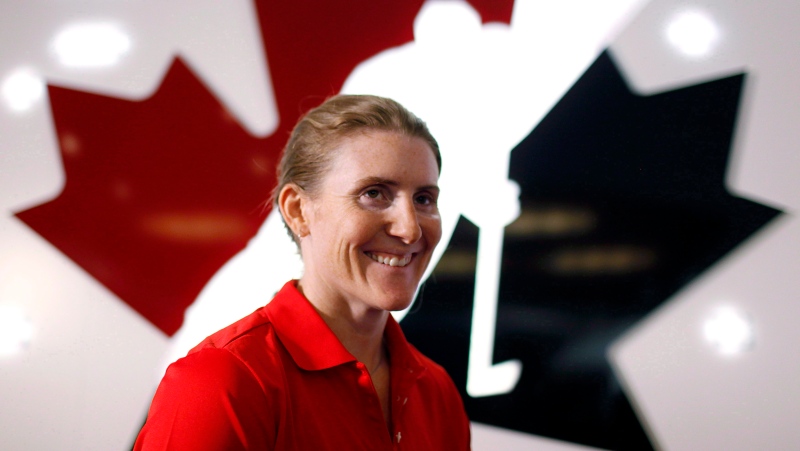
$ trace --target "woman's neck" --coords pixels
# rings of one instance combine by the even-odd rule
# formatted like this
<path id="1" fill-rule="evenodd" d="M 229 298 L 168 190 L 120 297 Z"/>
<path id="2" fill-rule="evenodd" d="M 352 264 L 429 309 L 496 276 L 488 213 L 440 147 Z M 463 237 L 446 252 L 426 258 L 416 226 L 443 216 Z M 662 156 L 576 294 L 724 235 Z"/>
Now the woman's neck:
<path id="1" fill-rule="evenodd" d="M 368 307 L 362 304 L 351 303 L 344 299 L 317 293 L 304 291 L 302 280 L 297 283 L 298 290 L 305 296 L 344 346 L 356 359 L 364 364 L 369 372 L 379 399 L 387 426 L 391 432 L 390 381 L 389 357 L 384 344 L 383 337 L 386 324 L 389 315 L 388 311 Z"/>
<path id="2" fill-rule="evenodd" d="M 385 352 L 383 348 L 383 336 L 389 312 L 360 305 L 353 305 L 342 299 L 335 299 L 329 296 L 322 296 L 316 293 L 309 293 L 305 291 L 301 280 L 297 284 L 298 289 L 309 301 L 347 350 L 358 360 L 366 365 L 369 370 L 374 370 L 380 365 L 381 361 L 386 359 Z"/>

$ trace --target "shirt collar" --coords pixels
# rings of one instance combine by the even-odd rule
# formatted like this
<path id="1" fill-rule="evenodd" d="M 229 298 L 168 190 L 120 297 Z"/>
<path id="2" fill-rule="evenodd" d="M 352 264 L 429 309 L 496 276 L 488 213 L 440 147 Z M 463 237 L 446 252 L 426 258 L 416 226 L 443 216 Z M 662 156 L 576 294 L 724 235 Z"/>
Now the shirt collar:
<path id="1" fill-rule="evenodd" d="M 279 338 L 297 365 L 305 370 L 322 370 L 356 360 L 354 356 L 347 351 L 322 318 L 306 298 L 297 289 L 295 280 L 286 283 L 266 307 L 267 315 Z"/>
<path id="2" fill-rule="evenodd" d="M 425 368 L 417 356 L 411 351 L 411 346 L 407 341 L 401 328 L 392 315 L 389 315 L 385 329 L 384 336 L 394 374 L 394 370 L 403 369 L 411 375 L 415 376 L 415 378 L 420 376 Z"/>
<path id="3" fill-rule="evenodd" d="M 357 361 L 355 357 L 346 349 L 310 303 L 299 291 L 296 286 L 296 281 L 291 281 L 286 283 L 266 308 L 266 313 L 279 338 L 297 365 L 305 370 L 323 370 L 346 363 Z M 384 335 L 392 366 L 396 368 L 405 368 L 409 373 L 420 375 L 424 367 L 416 355 L 412 352 L 398 323 L 390 314 L 386 325 Z"/>

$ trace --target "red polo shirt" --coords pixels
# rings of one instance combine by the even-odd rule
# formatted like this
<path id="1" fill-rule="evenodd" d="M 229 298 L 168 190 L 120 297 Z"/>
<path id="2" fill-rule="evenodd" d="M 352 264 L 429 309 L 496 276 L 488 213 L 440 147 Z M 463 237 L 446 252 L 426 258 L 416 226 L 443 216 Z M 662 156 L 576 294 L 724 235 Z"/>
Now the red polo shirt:
<path id="1" fill-rule="evenodd" d="M 293 282 L 288 282 L 268 305 L 212 335 L 169 367 L 153 399 L 147 421 L 135 443 L 135 450 L 335 450 L 436 450 L 468 450 L 470 446 L 469 424 L 459 393 L 445 371 L 407 342 L 398 324 L 390 316 L 385 329 L 385 338 L 391 366 L 391 431 L 387 429 L 378 397 L 366 367 L 348 352 Z"/>

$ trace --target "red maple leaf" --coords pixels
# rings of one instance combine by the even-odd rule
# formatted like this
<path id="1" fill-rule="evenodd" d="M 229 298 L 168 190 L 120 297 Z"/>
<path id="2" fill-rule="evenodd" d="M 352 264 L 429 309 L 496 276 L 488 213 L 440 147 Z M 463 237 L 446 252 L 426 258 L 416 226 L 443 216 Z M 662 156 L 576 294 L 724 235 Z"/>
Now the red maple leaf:
<path id="1" fill-rule="evenodd" d="M 263 0 L 256 3 L 264 44 L 267 51 L 280 122 L 272 136 L 262 139 L 248 135 L 179 58 L 172 65 L 157 92 L 146 101 L 134 102 L 51 86 L 48 90 L 66 176 L 66 186 L 55 200 L 18 213 L 18 217 L 166 334 L 173 335 L 182 325 L 184 312 L 215 272 L 253 237 L 270 209 L 261 208 L 275 184 L 274 167 L 291 128 L 303 112 L 339 91 L 347 76 L 360 62 L 388 48 L 413 40 L 413 21 L 424 0 L 346 0 L 326 2 Z M 514 0 L 471 0 L 486 21 L 509 21 Z"/>
<path id="2" fill-rule="evenodd" d="M 305 1 L 259 0 L 256 4 L 264 45 L 266 49 L 283 127 L 290 130 L 302 110 L 318 105 L 324 98 L 338 92 L 346 79 L 355 67 L 363 61 L 389 48 L 402 45 L 413 40 L 413 23 L 425 0 L 345 0 L 318 2 Z M 510 23 L 514 0 L 469 0 L 470 4 L 479 12 L 484 22 L 495 21 Z"/>
<path id="3" fill-rule="evenodd" d="M 169 70 L 159 90 L 150 98 L 139 103 L 50 86 L 49 93 L 67 181 L 62 193 L 54 200 L 21 213 L 17 216 L 159 328 L 171 336 L 180 326 L 184 309 L 191 304 L 212 275 L 255 234 L 264 217 L 260 208 L 275 183 L 274 168 L 279 149 L 265 149 L 264 142 L 247 134 L 179 59 Z"/>

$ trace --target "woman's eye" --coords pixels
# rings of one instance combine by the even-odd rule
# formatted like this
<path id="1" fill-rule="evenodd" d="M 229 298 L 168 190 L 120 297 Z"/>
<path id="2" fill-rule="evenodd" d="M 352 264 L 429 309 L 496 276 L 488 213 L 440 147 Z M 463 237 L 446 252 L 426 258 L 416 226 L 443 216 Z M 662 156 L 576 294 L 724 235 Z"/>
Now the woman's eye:
<path id="1" fill-rule="evenodd" d="M 421 205 L 431 205 L 436 203 L 434 198 L 431 196 L 426 194 L 424 195 L 418 195 L 416 198 L 416 202 Z"/>
<path id="2" fill-rule="evenodd" d="M 382 202 L 387 199 L 387 195 L 385 191 L 379 188 L 369 188 L 362 192 L 361 196 L 363 200 L 371 203 L 378 202 Z"/>

